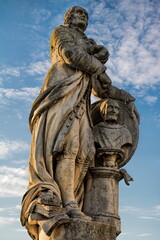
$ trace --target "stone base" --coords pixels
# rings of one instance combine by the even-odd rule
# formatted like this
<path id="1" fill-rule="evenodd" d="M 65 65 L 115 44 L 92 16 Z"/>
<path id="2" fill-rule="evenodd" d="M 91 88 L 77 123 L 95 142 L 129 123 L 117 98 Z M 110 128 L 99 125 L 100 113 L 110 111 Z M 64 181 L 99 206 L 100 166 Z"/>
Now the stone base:
<path id="1" fill-rule="evenodd" d="M 70 223 L 66 229 L 65 231 L 65 235 L 63 240 L 104 240 L 115 240 L 116 238 L 115 234 L 116 232 L 115 227 L 107 224 L 95 222 L 80 221 L 76 220 L 71 220 Z"/>
<path id="2" fill-rule="evenodd" d="M 105 223 L 95 222 L 89 222 L 76 219 L 70 219 L 70 222 L 66 224 L 63 225 L 63 230 L 61 225 L 61 232 L 60 229 L 56 229 L 54 230 L 52 235 L 49 238 L 41 235 L 40 240 L 42 239 L 44 240 L 48 239 L 51 240 L 116 240 L 116 231 L 115 226 L 110 225 Z"/>

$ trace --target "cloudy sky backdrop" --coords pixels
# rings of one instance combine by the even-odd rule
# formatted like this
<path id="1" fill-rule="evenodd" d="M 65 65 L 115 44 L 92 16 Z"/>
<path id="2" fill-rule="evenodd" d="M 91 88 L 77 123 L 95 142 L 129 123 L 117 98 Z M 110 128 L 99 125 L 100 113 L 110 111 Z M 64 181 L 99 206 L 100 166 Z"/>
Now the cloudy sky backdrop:
<path id="1" fill-rule="evenodd" d="M 108 72 L 115 86 L 122 88 L 130 92 L 136 99 L 136 105 L 141 117 L 139 144 L 135 155 L 125 167 L 134 180 L 128 188 L 122 180 L 120 184 L 120 214 L 122 221 L 122 232 L 117 240 L 160 240 L 160 230 L 160 126 L 160 22 L 160 0 L 154 0 L 65 0 L 0 0 L 0 113 L 0 219 L 1 240 L 25 240 L 30 239 L 25 230 L 20 224 L 19 217 L 21 199 L 27 187 L 27 169 L 31 136 L 28 127 L 28 119 L 31 103 L 36 97 L 43 83 L 44 78 L 50 66 L 49 51 L 49 41 L 51 33 L 55 27 L 63 23 L 63 15 L 68 8 L 75 5 L 83 6 L 89 13 L 89 24 L 86 32 L 87 36 L 95 39 L 97 43 L 105 45 L 110 53 L 110 58 L 107 64 Z"/>

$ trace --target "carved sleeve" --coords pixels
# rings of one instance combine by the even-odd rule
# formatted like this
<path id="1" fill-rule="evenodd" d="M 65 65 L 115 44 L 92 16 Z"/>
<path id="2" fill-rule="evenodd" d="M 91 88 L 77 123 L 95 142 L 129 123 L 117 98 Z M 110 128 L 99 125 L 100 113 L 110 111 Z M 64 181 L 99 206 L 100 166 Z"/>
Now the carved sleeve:
<path id="1" fill-rule="evenodd" d="M 104 72 L 106 68 L 105 67 L 100 61 L 93 56 L 88 53 L 83 45 L 83 42 L 81 45 L 76 43 L 78 42 L 77 41 L 75 35 L 68 27 L 61 26 L 57 28 L 56 28 L 52 35 L 51 42 L 53 48 L 57 49 L 58 53 L 64 61 L 65 63 L 78 70 L 80 70 L 90 74 L 97 73 L 97 75 L 99 75 L 103 72 Z"/>

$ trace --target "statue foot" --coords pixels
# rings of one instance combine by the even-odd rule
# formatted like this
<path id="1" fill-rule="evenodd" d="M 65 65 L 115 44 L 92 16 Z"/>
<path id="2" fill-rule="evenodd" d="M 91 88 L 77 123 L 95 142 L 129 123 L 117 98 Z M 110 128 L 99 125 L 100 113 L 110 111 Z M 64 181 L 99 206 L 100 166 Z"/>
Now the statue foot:
<path id="1" fill-rule="evenodd" d="M 68 202 L 66 205 L 66 211 L 67 215 L 71 218 L 79 218 L 79 219 L 88 221 L 92 221 L 92 218 L 88 216 L 87 216 L 78 208 L 78 204 L 77 203 L 72 201 L 73 202 Z"/>

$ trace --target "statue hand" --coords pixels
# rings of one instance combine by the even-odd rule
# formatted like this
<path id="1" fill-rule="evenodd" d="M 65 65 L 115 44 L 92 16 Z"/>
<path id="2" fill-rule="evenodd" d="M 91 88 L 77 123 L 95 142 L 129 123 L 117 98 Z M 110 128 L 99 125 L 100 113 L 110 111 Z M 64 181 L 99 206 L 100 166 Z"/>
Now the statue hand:
<path id="1" fill-rule="evenodd" d="M 97 45 L 95 49 L 94 57 L 98 59 L 100 61 L 102 62 L 100 63 L 104 63 L 103 64 L 107 62 L 109 57 L 109 53 L 108 48 L 107 50 L 104 46 L 100 45 Z"/>
<path id="2" fill-rule="evenodd" d="M 107 72 L 104 72 L 100 75 L 99 75 L 97 80 L 100 82 L 102 89 L 105 89 L 109 86 L 107 85 L 111 85 L 111 83 L 112 83 L 110 78 L 109 77 L 106 73 Z"/>
<path id="3" fill-rule="evenodd" d="M 129 103 L 135 101 L 135 99 L 132 95 L 125 91 L 126 90 L 121 89 L 120 92 L 121 92 L 120 95 L 121 101 L 122 99 L 125 103 Z"/>
<path id="4" fill-rule="evenodd" d="M 96 58 L 103 64 L 105 64 L 108 60 L 109 56 L 109 52 L 108 49 L 107 49 L 102 45 L 97 45 L 97 43 L 93 40 L 95 39 L 89 38 L 89 43 L 90 43 L 88 47 L 88 52 Z"/>
<path id="5" fill-rule="evenodd" d="M 96 74 L 98 73 L 92 74 L 92 91 L 93 95 L 99 98 L 104 98 L 102 97 L 108 95 L 108 90 L 111 84 L 111 80 L 108 75 L 104 72 L 103 72 L 99 74 Z"/>

